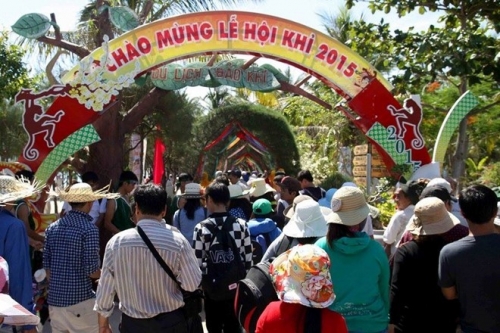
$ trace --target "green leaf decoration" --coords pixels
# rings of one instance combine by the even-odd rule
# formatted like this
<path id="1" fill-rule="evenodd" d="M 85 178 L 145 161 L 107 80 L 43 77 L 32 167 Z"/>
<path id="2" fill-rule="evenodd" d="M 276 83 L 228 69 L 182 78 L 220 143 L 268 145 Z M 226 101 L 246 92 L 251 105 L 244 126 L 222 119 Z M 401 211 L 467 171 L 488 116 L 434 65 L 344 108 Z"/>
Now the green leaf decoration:
<path id="1" fill-rule="evenodd" d="M 199 85 L 203 87 L 214 88 L 221 86 L 222 84 L 216 80 L 210 72 L 209 70 L 209 77 L 206 81 Z"/>
<path id="2" fill-rule="evenodd" d="M 12 30 L 21 36 L 31 39 L 35 39 L 45 35 L 51 26 L 51 22 L 49 18 L 41 14 L 33 13 L 24 15 L 16 21 L 16 23 L 12 26 Z"/>
<path id="3" fill-rule="evenodd" d="M 275 76 L 278 81 L 290 82 L 289 81 L 290 79 L 286 76 L 279 70 L 273 66 L 269 64 L 264 64 L 260 66 L 260 67 L 269 71 Z"/>
<path id="4" fill-rule="evenodd" d="M 140 23 L 139 24 L 139 19 L 136 13 L 128 7 L 122 6 L 116 7 L 109 7 L 108 9 L 109 13 L 109 17 L 113 25 L 123 31 L 129 31 L 134 29 L 138 27 Z"/>
<path id="5" fill-rule="evenodd" d="M 147 81 L 147 75 L 143 75 L 139 77 L 136 77 L 135 80 L 135 84 L 141 87 L 145 85 Z"/>
<path id="6" fill-rule="evenodd" d="M 253 91 L 269 92 L 277 89 L 281 87 L 280 83 L 276 79 L 274 75 L 269 71 L 264 68 L 257 66 L 251 66 L 245 70 L 245 74 L 243 78 L 243 83 L 245 87 Z"/>
<path id="7" fill-rule="evenodd" d="M 176 90 L 181 89 L 187 86 L 186 81 L 177 80 L 175 79 L 176 71 L 182 70 L 183 68 L 182 66 L 175 64 L 169 64 L 156 69 L 151 76 L 152 83 L 157 87 L 164 90 Z"/>
<path id="8" fill-rule="evenodd" d="M 245 61 L 241 59 L 236 59 L 232 60 L 227 60 L 219 62 L 215 66 L 210 69 L 210 73 L 217 81 L 223 85 L 229 86 L 237 88 L 243 88 L 244 86 L 243 80 L 244 70 L 240 68 L 244 65 Z"/>
<path id="9" fill-rule="evenodd" d="M 209 73 L 209 70 L 205 63 L 197 62 L 195 63 L 191 63 L 186 65 L 183 72 L 185 76 L 183 79 L 186 82 L 187 86 L 199 86 L 203 84 L 207 81 L 212 79 Z"/>

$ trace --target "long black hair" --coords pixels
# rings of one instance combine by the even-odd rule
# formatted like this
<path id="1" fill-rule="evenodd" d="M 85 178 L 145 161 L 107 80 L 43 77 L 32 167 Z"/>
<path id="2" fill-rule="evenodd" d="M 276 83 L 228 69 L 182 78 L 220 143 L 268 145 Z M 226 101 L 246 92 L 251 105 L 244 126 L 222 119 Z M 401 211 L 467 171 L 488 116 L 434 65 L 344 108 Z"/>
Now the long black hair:
<path id="1" fill-rule="evenodd" d="M 331 223 L 328 224 L 328 228 L 326 238 L 328 243 L 331 248 L 332 242 L 343 237 L 355 237 L 357 231 L 353 230 L 357 225 L 360 232 L 366 223 L 366 218 L 358 224 L 354 226 L 349 226 L 341 224 Z"/>
<path id="2" fill-rule="evenodd" d="M 192 198 L 190 199 L 186 199 L 186 202 L 183 208 L 185 210 L 187 218 L 191 220 L 193 220 L 195 216 L 195 211 L 201 206 L 201 202 L 199 198 Z"/>

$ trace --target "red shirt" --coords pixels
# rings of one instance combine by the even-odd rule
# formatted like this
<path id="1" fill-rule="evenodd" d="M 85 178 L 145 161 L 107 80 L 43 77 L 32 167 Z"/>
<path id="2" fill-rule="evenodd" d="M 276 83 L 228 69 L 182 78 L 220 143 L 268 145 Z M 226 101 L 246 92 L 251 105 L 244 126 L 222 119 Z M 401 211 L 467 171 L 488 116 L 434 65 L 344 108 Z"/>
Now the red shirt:
<path id="1" fill-rule="evenodd" d="M 304 333 L 304 323 L 306 310 L 307 308 L 300 304 L 293 304 L 280 301 L 270 302 L 260 317 L 257 323 L 256 333 Z M 327 309 L 322 309 L 321 318 L 321 333 L 348 333 L 345 319 L 338 313 Z"/>

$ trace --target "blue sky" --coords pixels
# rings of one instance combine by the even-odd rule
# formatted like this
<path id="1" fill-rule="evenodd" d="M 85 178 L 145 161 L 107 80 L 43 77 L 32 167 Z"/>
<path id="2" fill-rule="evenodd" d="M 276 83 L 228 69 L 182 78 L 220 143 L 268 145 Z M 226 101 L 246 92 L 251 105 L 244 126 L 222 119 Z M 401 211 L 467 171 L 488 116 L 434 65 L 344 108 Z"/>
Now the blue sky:
<path id="1" fill-rule="evenodd" d="M 321 23 L 317 13 L 324 12 L 331 12 L 335 13 L 344 2 L 343 0 L 265 0 L 257 4 L 249 2 L 243 5 L 239 5 L 234 9 L 258 12 L 278 16 L 304 24 L 316 29 L 321 29 Z M 0 27 L 10 30 L 10 26 L 20 17 L 24 14 L 32 12 L 40 13 L 49 16 L 51 12 L 56 14 L 56 19 L 63 30 L 73 29 L 78 16 L 78 12 L 90 1 L 86 0 L 14 0 L 0 12 Z M 379 21 L 382 16 L 396 28 L 406 28 L 410 26 L 415 26 L 418 30 L 427 26 L 436 19 L 437 15 L 433 13 L 423 16 L 417 14 L 406 16 L 405 18 L 399 19 L 395 13 L 371 15 L 365 3 L 359 3 L 354 9 L 356 17 L 363 12 L 367 21 Z"/>
<path id="2" fill-rule="evenodd" d="M 257 4 L 249 2 L 243 5 L 239 5 L 233 9 L 267 14 L 284 18 L 297 22 L 318 30 L 323 31 L 320 18 L 317 13 L 330 13 L 335 14 L 344 3 L 344 0 L 265 0 Z M 49 17 L 51 13 L 55 13 L 57 22 L 62 30 L 70 30 L 74 28 L 77 21 L 79 11 L 90 1 L 87 0 L 8 0 L 12 2 L 0 12 L 0 28 L 8 30 L 23 15 L 29 13 L 40 13 Z M 422 16 L 417 13 L 411 14 L 403 18 L 398 18 L 394 11 L 389 14 L 378 13 L 373 16 L 367 8 L 366 3 L 359 3 L 353 10 L 355 18 L 363 14 L 365 20 L 372 22 L 379 22 L 382 16 L 386 22 L 390 22 L 392 28 L 405 30 L 412 25 L 417 31 L 425 29 L 437 20 L 437 14 L 431 13 Z M 206 88 L 190 88 L 189 92 L 199 96 L 206 95 Z M 32 57 L 27 60 L 28 64 L 39 68 L 44 67 L 37 58 Z M 292 71 L 293 76 L 298 76 L 301 71 Z"/>

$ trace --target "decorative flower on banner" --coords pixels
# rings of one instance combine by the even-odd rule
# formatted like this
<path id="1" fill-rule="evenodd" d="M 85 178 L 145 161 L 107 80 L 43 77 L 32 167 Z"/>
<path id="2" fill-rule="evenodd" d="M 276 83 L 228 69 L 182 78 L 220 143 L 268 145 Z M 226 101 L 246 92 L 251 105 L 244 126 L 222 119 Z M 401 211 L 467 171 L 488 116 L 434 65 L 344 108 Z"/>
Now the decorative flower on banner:
<path id="1" fill-rule="evenodd" d="M 72 88 L 69 92 L 70 97 L 77 99 L 79 103 L 85 105 L 86 108 L 98 112 L 103 110 L 106 105 L 110 103 L 113 97 L 118 95 L 121 89 L 131 86 L 135 82 L 134 78 L 140 73 L 140 63 L 136 61 L 135 69 L 125 74 L 120 76 L 115 80 L 104 79 L 103 75 L 107 72 L 107 65 L 110 64 L 109 55 L 108 37 L 104 35 L 104 40 L 102 47 L 104 52 L 100 59 L 96 61 L 91 57 L 86 58 L 81 61 L 80 69 L 76 74 L 73 80 L 69 83 Z"/>

